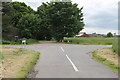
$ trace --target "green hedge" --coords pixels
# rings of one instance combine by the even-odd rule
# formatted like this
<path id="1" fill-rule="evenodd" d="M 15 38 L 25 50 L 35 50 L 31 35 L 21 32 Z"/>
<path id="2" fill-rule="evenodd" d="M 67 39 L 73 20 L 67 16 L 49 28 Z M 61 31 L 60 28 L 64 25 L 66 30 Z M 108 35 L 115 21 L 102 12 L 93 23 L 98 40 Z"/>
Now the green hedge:
<path id="1" fill-rule="evenodd" d="M 3 40 L 2 40 L 2 44 L 15 44 L 17 43 L 13 41 Z"/>

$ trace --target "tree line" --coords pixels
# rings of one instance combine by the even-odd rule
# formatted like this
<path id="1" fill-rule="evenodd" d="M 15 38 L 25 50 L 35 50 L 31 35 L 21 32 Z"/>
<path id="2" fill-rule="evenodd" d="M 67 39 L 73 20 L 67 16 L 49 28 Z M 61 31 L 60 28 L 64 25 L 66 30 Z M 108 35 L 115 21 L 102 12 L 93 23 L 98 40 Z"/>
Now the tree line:
<path id="1" fill-rule="evenodd" d="M 72 37 L 79 33 L 83 28 L 85 24 L 84 25 L 83 19 L 83 15 L 82 11 L 83 7 L 82 8 L 78 8 L 78 4 L 70 2 L 50 2 L 42 3 L 37 9 L 37 11 L 33 10 L 30 6 L 28 6 L 23 2 L 16 2 L 6 3 L 6 2 L 2 4 L 3 8 L 2 12 L 3 12 L 2 17 L 3 25 L 2 23 L 3 29 L 2 28 L 3 35 L 3 39 L 8 40 L 14 40 L 14 37 L 17 36 L 20 38 L 30 38 L 40 40 L 49 40 L 53 38 L 57 40 L 57 41 L 61 41 L 63 38 L 64 37 Z"/>

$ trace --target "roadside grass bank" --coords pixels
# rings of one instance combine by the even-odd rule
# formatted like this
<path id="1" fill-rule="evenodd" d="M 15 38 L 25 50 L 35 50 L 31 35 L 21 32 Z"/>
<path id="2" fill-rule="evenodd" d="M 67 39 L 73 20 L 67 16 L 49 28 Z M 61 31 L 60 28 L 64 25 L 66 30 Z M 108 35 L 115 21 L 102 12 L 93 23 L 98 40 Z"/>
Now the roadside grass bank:
<path id="1" fill-rule="evenodd" d="M 113 52 L 117 53 L 120 57 L 120 38 L 118 38 L 114 40 L 112 46 Z"/>
<path id="2" fill-rule="evenodd" d="M 9 45 L 7 44 L 12 45 L 18 45 L 22 44 L 22 40 L 26 40 L 26 44 L 35 44 L 39 43 L 39 41 L 34 39 L 30 39 L 22 38 L 23 39 L 19 39 L 15 41 L 4 40 L 0 40 L 1 41 L 3 45 Z"/>
<path id="3" fill-rule="evenodd" d="M 118 38 L 100 38 L 94 37 L 82 38 L 83 37 L 79 38 L 69 38 L 65 37 L 64 40 L 65 43 L 72 44 L 84 44 L 88 45 L 86 44 L 95 45 L 112 45 L 114 40 Z"/>
<path id="4" fill-rule="evenodd" d="M 39 58 L 40 53 L 35 51 L 21 48 L 16 48 L 4 47 L 2 48 L 3 60 L 3 69 L 4 67 L 3 74 L 4 78 L 26 78 L 28 74 L 32 69 L 33 67 L 36 63 Z"/>
<path id="5" fill-rule="evenodd" d="M 92 57 L 97 61 L 103 64 L 112 70 L 112 71 L 117 73 L 120 72 L 120 68 L 119 70 L 120 67 L 118 65 L 118 54 L 117 54 L 114 52 L 113 52 L 112 48 L 102 48 L 104 49 L 99 49 L 93 52 L 92 53 Z"/>

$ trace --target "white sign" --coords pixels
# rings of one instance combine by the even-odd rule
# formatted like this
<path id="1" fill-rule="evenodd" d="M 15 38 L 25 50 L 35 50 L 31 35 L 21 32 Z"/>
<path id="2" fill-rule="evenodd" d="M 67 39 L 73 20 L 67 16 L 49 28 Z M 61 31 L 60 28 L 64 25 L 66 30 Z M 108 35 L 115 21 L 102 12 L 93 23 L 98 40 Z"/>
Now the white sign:
<path id="1" fill-rule="evenodd" d="M 26 44 L 26 40 L 22 40 L 22 44 Z"/>

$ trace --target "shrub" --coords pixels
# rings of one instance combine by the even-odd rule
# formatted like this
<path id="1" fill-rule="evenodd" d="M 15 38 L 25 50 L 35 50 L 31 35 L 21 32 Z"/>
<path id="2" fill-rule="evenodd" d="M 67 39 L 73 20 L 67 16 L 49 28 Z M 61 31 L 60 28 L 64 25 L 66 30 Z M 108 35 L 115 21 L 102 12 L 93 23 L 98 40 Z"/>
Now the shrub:
<path id="1" fill-rule="evenodd" d="M 26 40 L 27 42 L 27 38 L 20 38 L 22 39 L 18 39 L 17 43 L 20 44 L 22 44 L 22 40 Z"/>
<path id="2" fill-rule="evenodd" d="M 54 38 L 52 38 L 51 41 L 58 41 Z"/>
<path id="3" fill-rule="evenodd" d="M 3 40 L 2 39 L 2 44 L 11 44 L 11 41 Z"/>

